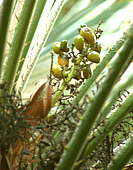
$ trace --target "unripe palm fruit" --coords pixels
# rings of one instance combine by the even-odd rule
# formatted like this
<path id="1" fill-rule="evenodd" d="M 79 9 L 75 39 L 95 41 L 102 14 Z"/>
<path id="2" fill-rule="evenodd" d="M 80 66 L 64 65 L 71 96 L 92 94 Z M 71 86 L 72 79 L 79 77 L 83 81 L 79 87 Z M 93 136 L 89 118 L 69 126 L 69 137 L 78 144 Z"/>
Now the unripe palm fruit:
<path id="1" fill-rule="evenodd" d="M 96 43 L 95 45 L 91 47 L 92 50 L 97 52 L 100 53 L 101 51 L 101 47 L 102 49 L 101 44 Z"/>
<path id="2" fill-rule="evenodd" d="M 91 70 L 89 65 L 87 65 L 83 68 L 82 72 L 83 70 L 83 77 L 86 79 L 90 77 L 91 77 Z"/>
<path id="3" fill-rule="evenodd" d="M 82 29 L 81 27 L 80 34 L 85 40 L 88 44 L 94 44 L 96 42 L 96 38 L 95 34 L 92 29 L 91 29 L 88 27 L 83 27 Z"/>
<path id="4" fill-rule="evenodd" d="M 89 53 L 87 56 L 87 59 L 92 62 L 97 63 L 101 62 L 100 61 L 100 56 L 98 52 L 94 51 L 90 52 Z"/>
<path id="5" fill-rule="evenodd" d="M 74 40 L 74 44 L 77 50 L 82 51 L 84 47 L 84 38 L 80 35 L 79 35 L 75 37 Z"/>
<path id="6" fill-rule="evenodd" d="M 61 43 L 60 42 L 56 42 L 56 44 L 55 42 L 52 48 L 53 50 L 56 54 L 60 54 L 61 52 Z"/>
<path id="7" fill-rule="evenodd" d="M 67 40 L 63 40 L 62 39 L 61 44 L 60 46 L 62 51 L 64 52 L 68 52 L 69 50 L 69 48 L 67 46 Z"/>
<path id="8" fill-rule="evenodd" d="M 59 79 L 62 79 L 63 77 L 62 70 L 60 66 L 61 65 L 55 64 L 52 66 L 52 73 L 54 76 L 55 77 Z"/>
<path id="9" fill-rule="evenodd" d="M 59 55 L 58 58 L 58 63 L 60 66 L 64 66 L 68 67 L 69 65 L 69 58 L 68 60 L 67 56 L 63 55 Z"/>

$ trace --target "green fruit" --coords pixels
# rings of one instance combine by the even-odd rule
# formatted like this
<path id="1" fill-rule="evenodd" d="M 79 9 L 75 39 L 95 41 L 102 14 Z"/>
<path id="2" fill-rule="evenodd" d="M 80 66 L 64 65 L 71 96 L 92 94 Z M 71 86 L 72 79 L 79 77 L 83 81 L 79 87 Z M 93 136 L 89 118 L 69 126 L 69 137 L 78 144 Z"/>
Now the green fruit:
<path id="1" fill-rule="evenodd" d="M 61 43 L 61 50 L 65 49 L 66 47 L 67 49 L 67 40 L 62 40 Z"/>
<path id="2" fill-rule="evenodd" d="M 67 46 L 67 40 L 63 40 L 62 39 L 61 44 L 60 48 L 61 46 L 61 51 L 66 52 L 70 51 L 69 50 L 69 48 Z"/>
<path id="3" fill-rule="evenodd" d="M 60 42 L 56 42 L 56 44 L 55 42 L 52 48 L 53 50 L 56 54 L 60 54 L 61 52 L 61 43 Z"/>
<path id="4" fill-rule="evenodd" d="M 87 59 L 92 62 L 97 63 L 101 62 L 100 61 L 100 56 L 98 52 L 94 51 L 90 52 L 89 53 L 87 56 Z"/>
<path id="5" fill-rule="evenodd" d="M 74 40 L 74 44 L 77 50 L 82 51 L 84 47 L 84 38 L 80 35 L 79 35 L 75 37 Z"/>
<path id="6" fill-rule="evenodd" d="M 90 77 L 91 77 L 91 70 L 89 65 L 87 65 L 83 68 L 82 72 L 83 70 L 83 77 L 86 79 Z"/>
<path id="7" fill-rule="evenodd" d="M 96 37 L 94 32 L 93 31 L 93 30 L 88 27 L 83 27 L 82 29 L 81 27 L 80 34 L 85 40 L 88 44 L 92 44 L 96 43 Z"/>

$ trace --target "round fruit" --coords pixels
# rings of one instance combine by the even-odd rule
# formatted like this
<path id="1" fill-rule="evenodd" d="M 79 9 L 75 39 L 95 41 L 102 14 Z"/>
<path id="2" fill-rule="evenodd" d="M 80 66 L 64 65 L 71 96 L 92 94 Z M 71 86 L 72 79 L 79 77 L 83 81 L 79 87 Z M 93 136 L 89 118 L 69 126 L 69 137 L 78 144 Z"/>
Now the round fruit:
<path id="1" fill-rule="evenodd" d="M 63 77 L 62 70 L 60 66 L 61 65 L 55 64 L 52 66 L 52 73 L 54 76 L 55 77 L 59 79 L 62 79 Z"/>
<path id="2" fill-rule="evenodd" d="M 91 29 L 88 27 L 83 27 L 82 29 L 81 27 L 80 34 L 85 40 L 88 44 L 94 44 L 96 42 L 96 38 L 95 34 L 92 29 Z"/>
<path id="3" fill-rule="evenodd" d="M 60 42 L 56 42 L 56 44 L 55 42 L 52 48 L 53 50 L 56 54 L 60 54 L 61 52 L 61 43 Z"/>
<path id="4" fill-rule="evenodd" d="M 87 65 L 83 68 L 82 72 L 83 70 L 83 77 L 86 79 L 90 77 L 91 77 L 91 70 L 89 65 Z"/>
<path id="5" fill-rule="evenodd" d="M 67 48 L 67 40 L 62 40 L 61 43 L 61 49 Z"/>
<path id="6" fill-rule="evenodd" d="M 84 47 L 84 39 L 81 35 L 77 35 L 79 36 L 76 36 L 74 40 L 74 44 L 77 50 L 82 51 Z"/>
<path id="7" fill-rule="evenodd" d="M 68 60 L 67 56 L 63 55 L 59 55 L 58 58 L 58 63 L 60 66 L 64 66 L 68 67 L 69 65 L 69 58 Z"/>
<path id="8" fill-rule="evenodd" d="M 61 43 L 61 50 L 64 52 L 68 52 L 69 50 L 69 48 L 67 46 L 67 40 L 62 40 Z"/>
<path id="9" fill-rule="evenodd" d="M 102 49 L 101 44 L 96 43 L 95 45 L 91 47 L 91 49 L 99 53 L 101 52 L 101 47 Z"/>
<path id="10" fill-rule="evenodd" d="M 97 63 L 101 62 L 100 61 L 100 56 L 98 52 L 94 51 L 90 52 L 87 56 L 87 59 L 92 62 Z"/>

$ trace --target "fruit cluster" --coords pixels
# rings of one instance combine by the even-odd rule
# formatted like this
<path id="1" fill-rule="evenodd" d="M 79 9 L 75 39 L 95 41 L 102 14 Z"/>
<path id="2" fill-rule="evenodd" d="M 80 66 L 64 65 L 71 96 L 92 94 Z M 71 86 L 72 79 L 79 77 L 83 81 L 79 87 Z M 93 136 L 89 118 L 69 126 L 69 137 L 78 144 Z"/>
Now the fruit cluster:
<path id="1" fill-rule="evenodd" d="M 67 40 L 62 40 L 64 41 L 54 43 L 53 47 L 52 48 L 55 55 L 57 56 L 58 60 L 58 64 L 53 64 L 52 67 L 51 71 L 53 76 L 58 79 L 60 79 L 67 78 L 74 68 L 73 75 L 70 77 L 78 80 L 82 79 L 83 80 L 89 78 L 91 75 L 91 70 L 90 65 L 93 63 L 98 63 L 100 62 L 100 58 L 101 46 L 97 41 L 99 37 L 99 29 L 95 30 L 95 31 L 90 28 L 86 25 L 81 25 L 79 31 L 79 35 L 77 35 L 74 39 L 72 44 L 70 48 L 68 45 L 68 44 Z"/>

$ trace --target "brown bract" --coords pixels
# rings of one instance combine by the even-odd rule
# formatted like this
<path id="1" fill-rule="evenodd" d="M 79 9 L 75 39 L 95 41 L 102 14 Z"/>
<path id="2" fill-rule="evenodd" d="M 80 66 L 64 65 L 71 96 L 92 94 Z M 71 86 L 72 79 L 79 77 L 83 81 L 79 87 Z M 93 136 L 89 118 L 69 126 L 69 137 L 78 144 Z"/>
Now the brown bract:
<path id="1" fill-rule="evenodd" d="M 46 117 L 51 107 L 52 101 L 52 88 L 50 84 L 48 83 L 50 82 L 46 82 L 42 84 L 41 83 L 40 87 L 37 88 L 32 96 L 28 105 L 27 110 L 24 114 L 26 116 L 26 120 L 28 120 L 31 125 L 34 126 L 38 124 L 41 119 Z"/>

